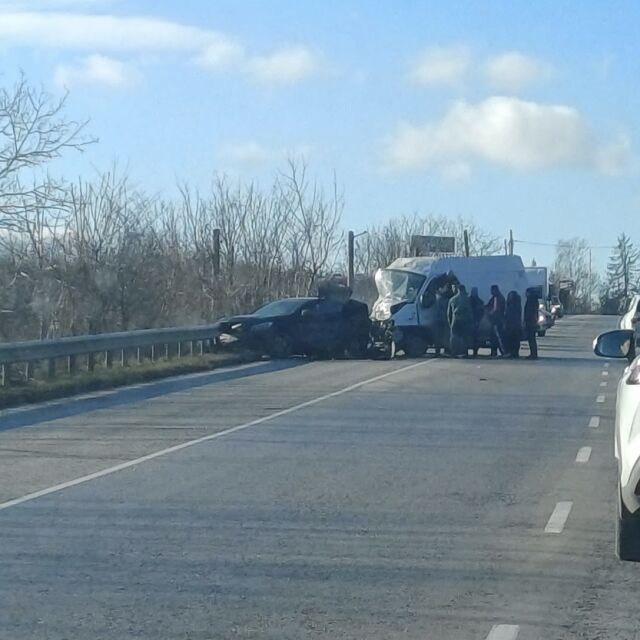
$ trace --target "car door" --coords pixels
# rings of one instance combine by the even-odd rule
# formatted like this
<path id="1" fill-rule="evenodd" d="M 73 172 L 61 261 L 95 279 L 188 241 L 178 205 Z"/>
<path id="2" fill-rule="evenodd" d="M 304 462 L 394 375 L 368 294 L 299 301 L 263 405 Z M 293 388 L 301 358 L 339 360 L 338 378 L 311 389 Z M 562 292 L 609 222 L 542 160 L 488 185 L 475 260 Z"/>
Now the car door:
<path id="1" fill-rule="evenodd" d="M 342 327 L 342 304 L 334 300 L 328 299 L 320 299 L 311 304 L 306 306 L 301 315 L 299 338 L 305 349 L 308 353 L 323 354 L 332 353 L 338 348 L 342 341 L 341 331 Z"/>

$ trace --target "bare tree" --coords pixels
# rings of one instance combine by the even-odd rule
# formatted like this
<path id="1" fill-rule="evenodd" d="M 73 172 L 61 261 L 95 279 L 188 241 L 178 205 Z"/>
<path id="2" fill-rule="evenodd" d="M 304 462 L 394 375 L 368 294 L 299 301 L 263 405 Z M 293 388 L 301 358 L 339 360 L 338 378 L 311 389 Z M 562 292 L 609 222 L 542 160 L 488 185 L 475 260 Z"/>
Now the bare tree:
<path id="1" fill-rule="evenodd" d="M 65 201 L 65 190 L 62 184 L 57 183 L 47 176 L 37 180 L 34 172 L 61 155 L 68 149 L 83 150 L 86 145 L 95 141 L 82 137 L 86 122 L 77 122 L 64 117 L 66 95 L 57 101 L 43 91 L 32 88 L 23 75 L 11 89 L 0 88 L 0 228 L 18 230 L 26 212 L 33 207 L 63 208 Z"/>
<path id="2" fill-rule="evenodd" d="M 343 196 L 338 192 L 337 181 L 334 175 L 331 194 L 328 198 L 324 191 L 317 183 L 308 181 L 306 162 L 288 159 L 286 172 L 281 172 L 279 182 L 280 194 L 289 214 L 290 229 L 289 248 L 292 260 L 291 266 L 298 273 L 306 275 L 306 282 L 300 282 L 309 292 L 313 289 L 321 272 L 330 267 L 342 239 L 342 233 L 339 228 L 343 207 Z"/>

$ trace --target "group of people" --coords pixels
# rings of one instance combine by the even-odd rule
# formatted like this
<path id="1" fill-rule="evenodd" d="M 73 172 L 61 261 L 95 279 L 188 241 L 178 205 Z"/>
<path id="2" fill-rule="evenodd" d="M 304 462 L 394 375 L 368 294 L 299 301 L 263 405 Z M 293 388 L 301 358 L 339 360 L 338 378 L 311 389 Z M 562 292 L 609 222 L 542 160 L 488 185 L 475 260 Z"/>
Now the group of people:
<path id="1" fill-rule="evenodd" d="M 512 358 L 520 358 L 520 344 L 524 333 L 530 349 L 529 359 L 538 359 L 537 337 L 537 328 L 539 305 L 538 293 L 535 288 L 528 288 L 523 312 L 521 296 L 515 291 L 510 291 L 505 299 L 497 284 L 491 287 L 491 297 L 487 304 L 479 297 L 478 289 L 473 287 L 469 296 L 464 285 L 457 283 L 441 288 L 436 295 L 436 330 L 435 343 L 436 355 L 440 354 L 442 350 L 449 351 L 451 355 L 468 357 L 470 348 L 475 358 L 486 336 L 482 329 L 488 328 L 491 355 Z M 486 314 L 487 322 L 483 323 Z"/>

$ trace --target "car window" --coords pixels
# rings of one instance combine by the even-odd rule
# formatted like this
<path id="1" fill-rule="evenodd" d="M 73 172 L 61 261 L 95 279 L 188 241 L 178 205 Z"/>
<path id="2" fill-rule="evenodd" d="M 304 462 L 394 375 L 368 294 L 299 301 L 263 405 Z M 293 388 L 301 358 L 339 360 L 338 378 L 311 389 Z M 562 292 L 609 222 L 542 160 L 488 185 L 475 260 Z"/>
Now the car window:
<path id="1" fill-rule="evenodd" d="M 272 302 L 267 304 L 255 311 L 253 315 L 260 317 L 268 317 L 289 315 L 302 308 L 306 302 L 304 299 L 294 299 L 286 299 Z"/>

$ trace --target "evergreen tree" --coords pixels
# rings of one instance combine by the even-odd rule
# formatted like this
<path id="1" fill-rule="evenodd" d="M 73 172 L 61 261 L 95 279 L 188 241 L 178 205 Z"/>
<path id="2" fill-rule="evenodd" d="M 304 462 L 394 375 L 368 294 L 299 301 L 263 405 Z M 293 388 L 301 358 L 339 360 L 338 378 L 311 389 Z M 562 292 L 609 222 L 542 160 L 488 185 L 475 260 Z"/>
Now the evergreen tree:
<path id="1" fill-rule="evenodd" d="M 607 266 L 607 295 L 611 298 L 617 298 L 623 300 L 627 300 L 629 295 L 637 291 L 638 283 L 638 277 L 640 273 L 640 265 L 638 264 L 640 257 L 640 250 L 636 249 L 630 238 L 624 232 L 618 237 L 616 246 L 613 250 Z"/>

